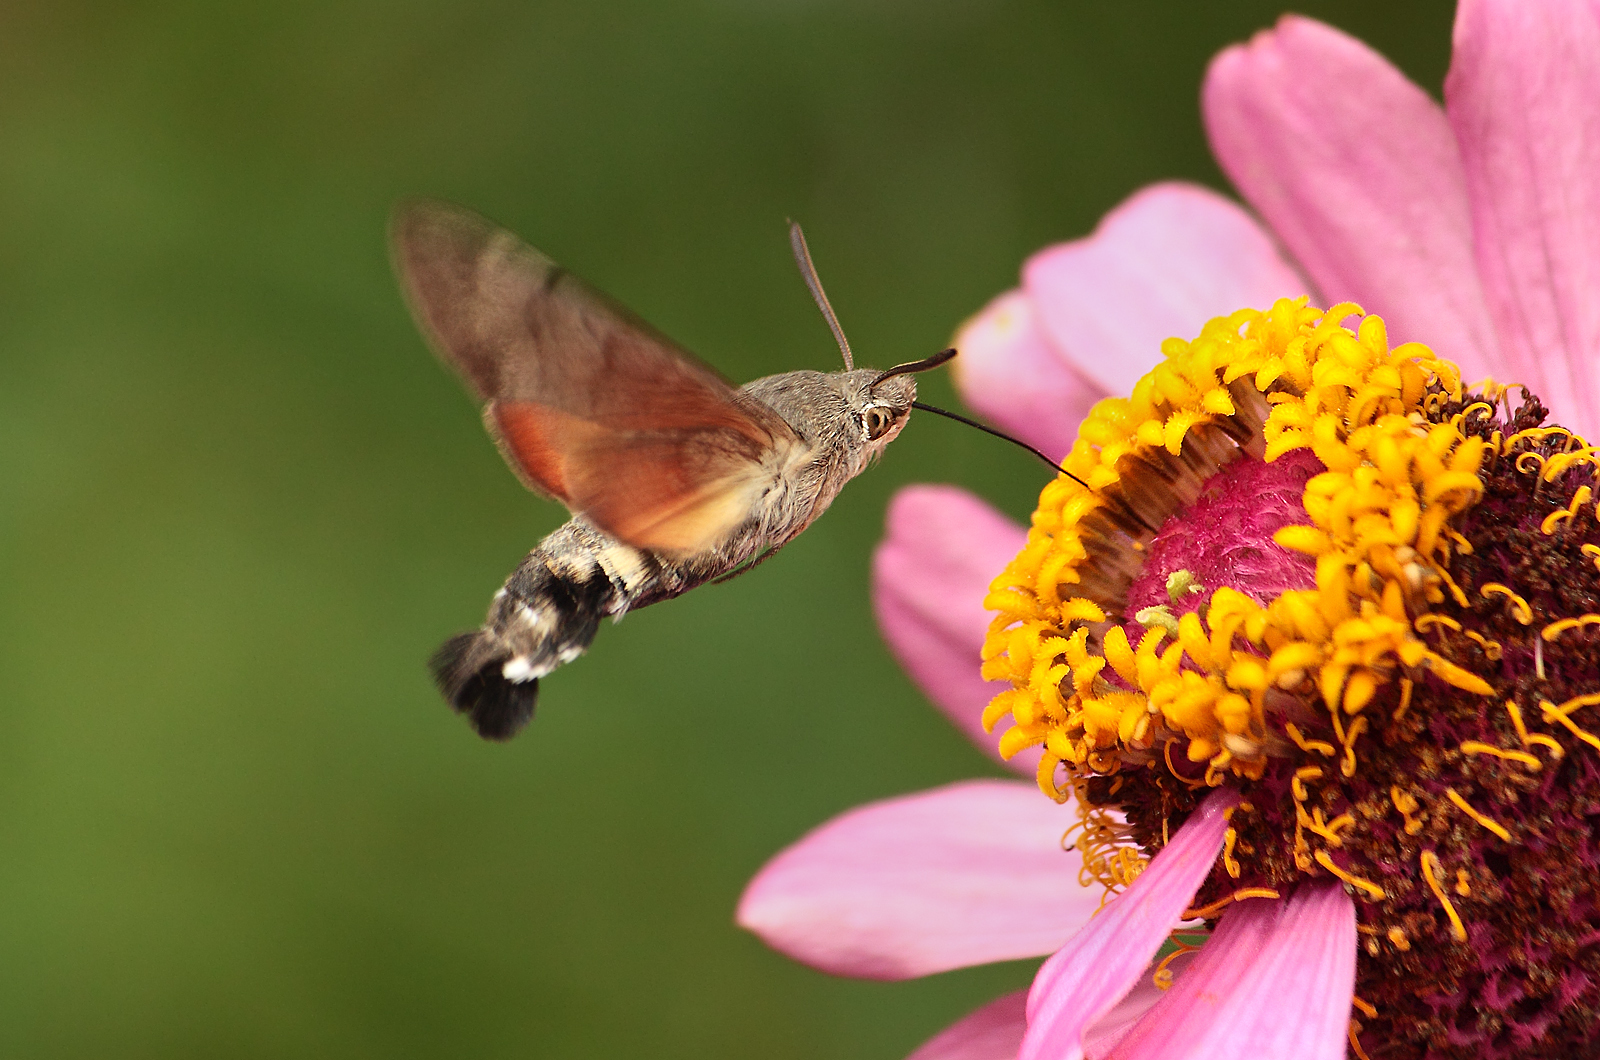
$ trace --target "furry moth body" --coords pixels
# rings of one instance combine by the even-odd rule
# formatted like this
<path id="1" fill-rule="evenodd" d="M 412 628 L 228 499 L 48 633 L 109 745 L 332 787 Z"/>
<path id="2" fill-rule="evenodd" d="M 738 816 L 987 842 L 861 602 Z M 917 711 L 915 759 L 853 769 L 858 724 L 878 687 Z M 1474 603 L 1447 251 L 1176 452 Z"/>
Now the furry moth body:
<path id="1" fill-rule="evenodd" d="M 854 368 L 820 286 L 807 276 L 845 351 L 845 371 L 796 371 L 765 377 L 739 388 L 512 234 L 465 210 L 436 202 L 412 202 L 397 209 L 391 233 L 395 265 L 420 329 L 483 404 L 484 422 L 514 472 L 531 490 L 564 503 L 574 516 L 532 549 L 495 596 L 483 627 L 449 639 L 431 661 L 443 695 L 486 739 L 508 739 L 533 716 L 539 679 L 587 651 L 602 619 L 664 600 L 747 567 L 793 539 L 824 511 L 846 482 L 864 470 L 902 429 L 917 394 L 911 374 L 954 353 L 883 372 Z M 810 266 L 796 229 L 795 244 L 804 269 Z"/>

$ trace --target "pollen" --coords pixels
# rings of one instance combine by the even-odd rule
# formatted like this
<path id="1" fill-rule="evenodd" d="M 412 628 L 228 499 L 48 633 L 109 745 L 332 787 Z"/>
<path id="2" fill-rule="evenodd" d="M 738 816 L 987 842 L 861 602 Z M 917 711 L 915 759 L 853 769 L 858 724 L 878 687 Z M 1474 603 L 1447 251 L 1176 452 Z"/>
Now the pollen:
<path id="1" fill-rule="evenodd" d="M 1362 938 L 1356 989 L 1374 1004 L 1351 1033 L 1352 1047 L 1398 1058 L 1567 1057 L 1600 1019 L 1600 850 L 1589 827 L 1600 785 L 1600 446 L 1547 424 L 1538 398 L 1489 381 L 1467 389 L 1456 366 L 1416 342 L 1391 347 L 1383 321 L 1348 303 L 1322 310 L 1299 298 L 1210 320 L 1193 339 L 1167 339 L 1162 361 L 1125 396 L 1100 401 L 1083 424 L 1060 477 L 1044 487 L 1024 548 L 990 587 L 983 677 L 1011 684 L 983 713 L 986 728 L 1011 719 L 999 742 L 1003 756 L 1039 746 L 1038 786 L 1051 798 L 1074 801 L 1080 820 L 1070 838 L 1084 859 L 1083 878 L 1114 893 L 1130 883 L 1213 786 L 1233 785 L 1244 797 L 1228 817 L 1222 853 L 1187 915 L 1210 921 L 1242 899 L 1287 894 L 1306 880 L 1336 881 L 1355 899 Z"/>

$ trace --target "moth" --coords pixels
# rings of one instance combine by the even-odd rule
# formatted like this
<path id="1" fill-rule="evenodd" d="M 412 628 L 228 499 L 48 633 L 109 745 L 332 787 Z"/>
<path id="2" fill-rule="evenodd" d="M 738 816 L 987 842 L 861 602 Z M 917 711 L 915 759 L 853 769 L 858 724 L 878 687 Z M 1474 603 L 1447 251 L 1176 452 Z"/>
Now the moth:
<path id="1" fill-rule="evenodd" d="M 565 504 L 573 517 L 534 547 L 495 595 L 482 628 L 450 638 L 430 661 L 444 698 L 486 739 L 507 740 L 532 718 L 540 679 L 588 650 L 601 622 L 742 572 L 794 539 L 899 435 L 917 398 L 914 374 L 946 362 L 955 350 L 881 371 L 858 369 L 815 272 L 798 225 L 791 225 L 791 240 L 800 269 L 841 347 L 843 371 L 788 371 L 736 387 L 653 328 L 509 232 L 464 209 L 430 200 L 398 206 L 391 225 L 392 258 L 418 327 L 481 403 L 484 423 L 514 473 L 534 492 Z"/>

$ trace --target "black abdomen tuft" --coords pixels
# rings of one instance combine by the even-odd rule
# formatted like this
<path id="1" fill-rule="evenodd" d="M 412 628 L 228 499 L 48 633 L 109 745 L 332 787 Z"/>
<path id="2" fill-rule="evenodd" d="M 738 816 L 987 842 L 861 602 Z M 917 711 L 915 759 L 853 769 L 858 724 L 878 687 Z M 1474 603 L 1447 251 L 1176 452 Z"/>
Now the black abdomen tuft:
<path id="1" fill-rule="evenodd" d="M 604 616 L 618 613 L 629 603 L 603 567 L 598 555 L 626 548 L 573 521 L 556 531 L 526 557 L 496 596 L 482 629 L 450 638 L 435 654 L 430 663 L 441 691 L 454 709 L 465 715 L 482 738 L 507 740 L 527 724 L 535 710 L 539 679 L 587 651 Z M 643 567 L 645 561 L 636 558 L 634 566 Z"/>
<path id="2" fill-rule="evenodd" d="M 501 741 L 508 739 L 522 729 L 534 715 L 538 690 L 538 679 L 512 683 L 503 676 L 503 667 L 509 656 L 502 647 L 498 650 L 493 636 L 484 630 L 460 634 L 445 642 L 430 660 L 430 667 L 440 689 L 453 708 L 467 717 L 477 733 L 486 739 Z"/>

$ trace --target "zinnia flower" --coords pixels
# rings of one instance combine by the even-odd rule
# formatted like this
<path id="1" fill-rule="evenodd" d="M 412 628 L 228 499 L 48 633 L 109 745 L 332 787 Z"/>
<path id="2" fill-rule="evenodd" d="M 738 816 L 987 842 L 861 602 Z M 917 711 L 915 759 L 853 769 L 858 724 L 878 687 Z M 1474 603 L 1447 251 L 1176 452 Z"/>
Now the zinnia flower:
<path id="1" fill-rule="evenodd" d="M 1600 703 L 1600 530 L 1595 503 L 1596 449 L 1562 426 L 1593 427 L 1600 395 L 1600 5 L 1464 0 L 1443 111 L 1358 41 L 1294 17 L 1214 61 L 1204 91 L 1205 114 L 1218 159 L 1300 268 L 1290 265 L 1250 217 L 1204 190 L 1165 185 L 1132 198 L 1089 239 L 1040 253 L 1025 268 L 1023 290 L 1001 297 L 963 331 L 961 382 L 970 403 L 1034 443 L 1063 452 L 1074 475 L 1046 486 L 1025 544 L 994 587 L 982 675 L 1012 684 L 984 711 L 1007 755 L 1039 746 L 1037 782 L 1081 818 L 1085 872 L 1119 893 L 1043 966 L 1028 998 L 1021 1057 L 1338 1057 L 1515 1058 L 1591 1056 L 1600 1006 L 1600 741 L 1592 715 Z M 815 861 L 810 891 L 796 871 L 850 825 L 848 814 L 780 857 L 751 885 L 740 917 L 776 944 L 833 970 L 895 976 L 952 967 L 960 946 L 936 960 L 883 961 L 914 942 L 914 915 L 894 938 L 873 931 L 896 913 L 887 897 L 948 890 L 945 912 L 978 910 L 1032 886 L 1034 867 L 984 874 L 979 841 L 966 861 L 909 860 L 943 841 L 933 827 Z M 958 712 L 982 699 L 962 592 L 981 594 L 962 561 L 1005 533 L 969 497 L 924 491 L 897 502 L 876 572 L 880 617 L 896 652 L 941 705 Z M 1015 997 L 997 1002 L 929 1044 L 927 1056 L 1007 1057 L 1021 1030 Z M 1165 992 L 1149 991 L 1149 964 L 1182 916 L 1211 920 L 1216 930 Z M 916 797 L 999 847 L 1042 818 L 995 816 L 984 830 L 974 786 Z M 893 885 L 853 909 L 807 904 L 807 893 L 840 896 L 870 868 Z M 1009 945 L 966 945 L 970 961 L 1021 955 L 1021 931 Z M 1062 884 L 1060 901 L 1083 925 L 1084 889 Z M 891 804 L 865 809 L 894 838 Z M 920 922 L 930 935 L 953 931 L 926 907 Z M 899 517 L 941 529 L 898 533 Z"/>

